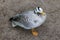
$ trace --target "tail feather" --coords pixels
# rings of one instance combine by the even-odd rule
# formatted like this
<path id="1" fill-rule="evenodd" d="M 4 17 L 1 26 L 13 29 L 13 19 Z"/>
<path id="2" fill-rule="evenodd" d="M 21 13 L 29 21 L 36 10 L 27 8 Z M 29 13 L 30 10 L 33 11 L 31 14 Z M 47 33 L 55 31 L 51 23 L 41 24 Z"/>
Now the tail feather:
<path id="1" fill-rule="evenodd" d="M 18 21 L 19 18 L 17 17 L 12 17 L 8 20 L 12 22 L 13 21 Z"/>
<path id="2" fill-rule="evenodd" d="M 8 20 L 12 22 L 14 19 L 13 17 L 12 17 Z"/>

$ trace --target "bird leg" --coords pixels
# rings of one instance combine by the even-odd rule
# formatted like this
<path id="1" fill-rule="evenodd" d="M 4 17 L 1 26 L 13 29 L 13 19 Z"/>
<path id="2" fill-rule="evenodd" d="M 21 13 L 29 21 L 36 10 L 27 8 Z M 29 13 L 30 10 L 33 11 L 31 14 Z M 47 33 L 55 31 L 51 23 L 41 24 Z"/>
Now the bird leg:
<path id="1" fill-rule="evenodd" d="M 38 34 L 38 32 L 34 29 L 32 29 L 32 34 L 35 36 L 39 35 Z"/>

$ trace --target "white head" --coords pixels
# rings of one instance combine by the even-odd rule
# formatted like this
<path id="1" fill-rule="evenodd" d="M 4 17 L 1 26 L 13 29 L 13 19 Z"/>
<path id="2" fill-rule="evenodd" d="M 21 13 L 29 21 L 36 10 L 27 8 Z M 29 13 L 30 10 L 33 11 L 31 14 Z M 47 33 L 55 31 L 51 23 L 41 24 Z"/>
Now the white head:
<path id="1" fill-rule="evenodd" d="M 43 9 L 39 7 L 35 7 L 37 8 L 33 11 L 37 14 L 39 14 L 44 16 L 45 14 L 43 11 Z"/>

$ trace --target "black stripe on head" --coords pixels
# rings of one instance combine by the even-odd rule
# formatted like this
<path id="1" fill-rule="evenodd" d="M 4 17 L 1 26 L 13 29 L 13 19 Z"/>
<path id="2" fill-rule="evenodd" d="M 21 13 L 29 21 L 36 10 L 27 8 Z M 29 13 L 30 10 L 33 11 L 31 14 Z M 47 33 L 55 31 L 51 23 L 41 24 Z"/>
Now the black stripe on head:
<path id="1" fill-rule="evenodd" d="M 39 6 L 38 9 L 39 11 Z"/>
<path id="2" fill-rule="evenodd" d="M 34 12 L 36 15 L 35 9 Z"/>

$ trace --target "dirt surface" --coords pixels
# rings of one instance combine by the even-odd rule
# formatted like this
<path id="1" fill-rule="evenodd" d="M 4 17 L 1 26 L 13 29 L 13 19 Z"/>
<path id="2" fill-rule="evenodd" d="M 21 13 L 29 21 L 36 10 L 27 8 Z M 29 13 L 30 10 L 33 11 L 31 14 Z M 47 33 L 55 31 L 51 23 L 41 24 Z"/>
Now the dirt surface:
<path id="1" fill-rule="evenodd" d="M 60 0 L 43 0 L 41 3 L 41 0 L 0 0 L 0 40 L 60 40 Z M 33 9 L 36 7 L 38 7 L 36 6 L 42 7 L 47 14 L 47 19 L 45 23 L 41 26 L 37 28 L 37 30 L 39 33 L 40 34 L 36 37 L 33 36 L 30 31 L 22 29 L 23 28 L 13 28 L 10 23 L 9 20 L 9 18 L 13 16 L 26 10 Z M 43 4 L 43 2 L 44 2 L 44 3 Z"/>

